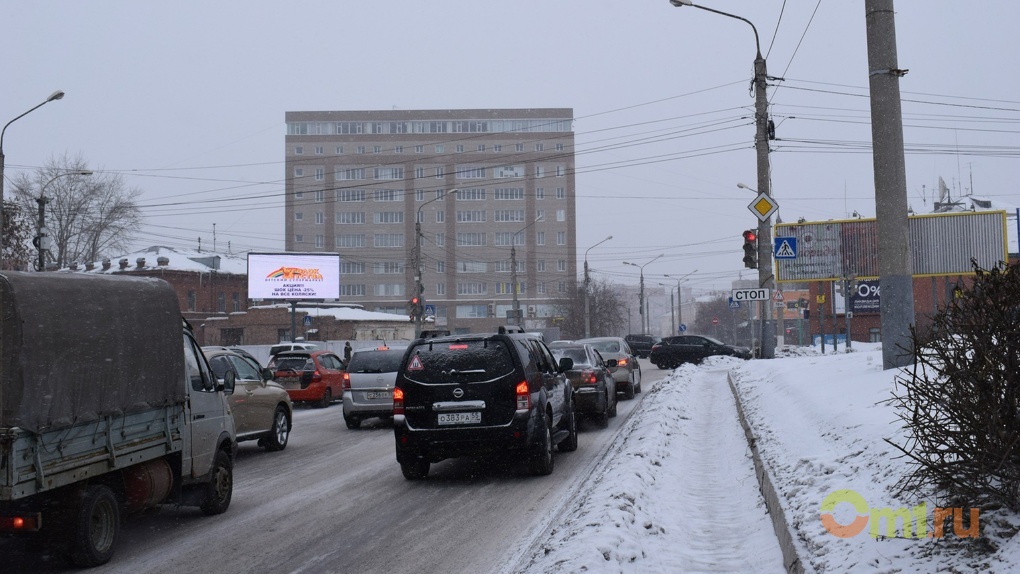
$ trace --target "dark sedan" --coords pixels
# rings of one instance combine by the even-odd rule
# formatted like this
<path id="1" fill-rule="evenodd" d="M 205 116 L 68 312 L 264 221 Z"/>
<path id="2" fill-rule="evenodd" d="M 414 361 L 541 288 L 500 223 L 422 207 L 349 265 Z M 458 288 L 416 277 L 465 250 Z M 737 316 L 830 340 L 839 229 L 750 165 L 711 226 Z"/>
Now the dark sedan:
<path id="1" fill-rule="evenodd" d="M 684 363 L 699 363 L 708 356 L 732 356 L 744 359 L 751 359 L 750 350 L 744 347 L 730 345 L 711 337 L 696 335 L 681 335 L 664 338 L 652 348 L 650 355 L 651 362 L 661 369 L 672 369 Z"/>
<path id="2" fill-rule="evenodd" d="M 592 346 L 587 344 L 571 344 L 557 346 L 551 349 L 557 361 L 565 357 L 573 359 L 573 368 L 566 373 L 574 391 L 575 413 L 589 416 L 602 428 L 606 428 L 610 417 L 616 417 L 617 411 L 616 382 L 609 370 L 609 366 Z"/>

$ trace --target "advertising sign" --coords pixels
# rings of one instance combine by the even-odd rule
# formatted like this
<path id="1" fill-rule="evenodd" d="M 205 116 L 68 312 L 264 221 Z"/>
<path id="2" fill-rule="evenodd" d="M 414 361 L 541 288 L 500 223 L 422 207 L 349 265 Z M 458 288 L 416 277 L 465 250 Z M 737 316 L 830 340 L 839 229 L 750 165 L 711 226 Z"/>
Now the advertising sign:
<path id="1" fill-rule="evenodd" d="M 880 312 L 880 293 L 878 280 L 859 281 L 856 289 L 851 292 L 850 297 L 850 311 L 854 313 L 867 314 L 876 314 Z"/>
<path id="2" fill-rule="evenodd" d="M 248 253 L 248 298 L 253 299 L 274 299 L 295 300 L 318 299 L 340 299 L 340 256 L 336 253 L 303 253 L 281 252 L 279 253 Z"/>

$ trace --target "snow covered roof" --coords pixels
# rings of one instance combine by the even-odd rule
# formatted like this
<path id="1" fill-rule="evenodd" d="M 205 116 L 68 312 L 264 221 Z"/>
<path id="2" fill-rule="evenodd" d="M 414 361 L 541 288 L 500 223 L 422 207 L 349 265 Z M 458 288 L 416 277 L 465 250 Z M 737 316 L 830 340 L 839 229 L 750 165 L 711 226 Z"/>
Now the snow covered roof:
<path id="1" fill-rule="evenodd" d="M 64 270 L 81 271 L 93 273 L 111 273 L 142 269 L 146 270 L 161 269 L 207 272 L 214 270 L 223 273 L 247 275 L 247 258 L 243 256 L 175 248 L 163 246 L 152 246 L 145 249 L 100 261 L 93 262 L 82 266 L 78 265 Z M 141 258 L 145 260 L 140 268 L 138 263 Z M 122 269 L 120 264 L 126 260 L 126 267 Z M 87 269 L 91 265 L 93 269 Z"/>

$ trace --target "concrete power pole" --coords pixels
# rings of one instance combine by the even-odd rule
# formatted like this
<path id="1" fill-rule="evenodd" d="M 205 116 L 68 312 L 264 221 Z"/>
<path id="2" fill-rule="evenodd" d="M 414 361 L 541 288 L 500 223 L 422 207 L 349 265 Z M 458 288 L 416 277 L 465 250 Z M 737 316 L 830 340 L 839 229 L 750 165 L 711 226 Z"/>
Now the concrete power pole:
<path id="1" fill-rule="evenodd" d="M 878 257 L 881 295 L 880 308 L 884 369 L 890 369 L 912 364 L 913 358 L 909 328 L 914 322 L 914 304 L 902 120 L 899 80 L 908 70 L 898 69 L 893 0 L 865 0 L 873 151 L 878 239 Z"/>

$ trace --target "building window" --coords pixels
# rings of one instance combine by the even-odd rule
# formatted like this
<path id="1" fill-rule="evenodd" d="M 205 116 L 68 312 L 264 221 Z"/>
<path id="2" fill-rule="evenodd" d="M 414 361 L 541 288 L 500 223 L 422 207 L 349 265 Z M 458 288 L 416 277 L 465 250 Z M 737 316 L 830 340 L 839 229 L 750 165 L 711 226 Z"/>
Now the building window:
<path id="1" fill-rule="evenodd" d="M 193 290 L 189 290 L 187 294 L 187 309 L 190 311 L 196 311 L 197 299 L 196 292 Z"/>
<path id="2" fill-rule="evenodd" d="M 538 200 L 544 199 L 544 188 L 540 187 L 537 187 L 535 191 L 535 195 Z"/>
<path id="3" fill-rule="evenodd" d="M 538 231 L 540 232 L 536 232 L 536 245 L 539 246 L 544 246 L 545 244 L 545 232 L 543 231 Z"/>
<path id="4" fill-rule="evenodd" d="M 314 198 L 314 202 L 319 203 L 320 203 L 324 202 L 324 198 L 325 192 L 321 190 L 316 190 L 315 193 Z"/>
<path id="5" fill-rule="evenodd" d="M 479 223 L 487 221 L 487 212 L 483 210 L 459 211 L 456 212 L 456 219 L 457 223 L 468 223 L 470 222 Z"/>
<path id="6" fill-rule="evenodd" d="M 494 222 L 523 222 L 525 219 L 525 213 L 523 209 L 518 210 L 496 210 L 494 213 Z"/>
<path id="7" fill-rule="evenodd" d="M 364 180 L 365 178 L 365 168 L 336 168 L 334 176 L 337 181 Z"/>
<path id="8" fill-rule="evenodd" d="M 403 146 L 399 145 L 395 146 L 394 145 L 393 152 L 395 153 L 399 153 L 397 154 L 403 153 Z"/>
<path id="9" fill-rule="evenodd" d="M 373 274 L 403 274 L 405 271 L 405 265 L 401 262 L 378 262 L 373 264 Z"/>
<path id="10" fill-rule="evenodd" d="M 421 179 L 425 177 L 425 168 L 423 167 L 416 167 L 415 170 L 415 176 L 413 176 L 417 179 Z"/>
<path id="11" fill-rule="evenodd" d="M 381 146 L 377 145 L 373 146 L 373 153 L 377 154 L 380 153 L 381 153 Z"/>
<path id="12" fill-rule="evenodd" d="M 323 248 L 324 246 L 324 236 L 322 235 L 316 235 L 315 238 L 315 247 L 318 248 Z"/>
<path id="13" fill-rule="evenodd" d="M 519 143 L 515 144 L 515 151 L 519 152 L 523 152 L 524 150 L 524 144 L 522 143 Z"/>
<path id="14" fill-rule="evenodd" d="M 565 217 L 565 210 L 559 209 L 561 210 L 556 210 L 556 220 L 559 222 L 563 222 L 566 220 Z"/>
<path id="15" fill-rule="evenodd" d="M 324 224 L 324 213 L 320 211 L 316 212 L 315 213 L 315 224 L 320 225 Z"/>
<path id="16" fill-rule="evenodd" d="M 378 189 L 374 191 L 374 202 L 394 202 L 402 200 L 401 194 L 398 190 L 392 189 Z"/>
<path id="17" fill-rule="evenodd" d="M 373 245 L 376 247 L 384 247 L 388 248 L 397 247 L 404 247 L 404 234 L 400 233 L 394 233 L 392 234 L 374 234 L 373 241 Z"/>
<path id="18" fill-rule="evenodd" d="M 416 145 L 414 148 L 414 152 L 420 154 L 424 153 L 424 145 Z"/>
<path id="19" fill-rule="evenodd" d="M 563 166 L 558 165 L 557 167 L 556 165 L 556 177 L 564 177 L 566 172 L 565 167 Z"/>
<path id="20" fill-rule="evenodd" d="M 335 244 L 337 248 L 365 248 L 365 234 L 341 234 L 336 236 Z"/>
<path id="21" fill-rule="evenodd" d="M 558 231 L 557 234 L 557 245 L 560 246 L 566 245 L 566 232 L 564 231 Z"/>
<path id="22" fill-rule="evenodd" d="M 391 212 L 376 212 L 374 215 L 374 223 L 379 224 L 400 224 L 404 223 L 404 212 L 400 211 L 393 211 Z"/>
<path id="23" fill-rule="evenodd" d="M 494 144 L 493 147 L 493 151 L 497 153 L 502 151 L 502 145 L 500 144 Z"/>
<path id="24" fill-rule="evenodd" d="M 419 202 L 425 201 L 424 200 L 425 194 L 425 190 L 421 189 L 416 189 L 415 192 L 415 200 Z"/>
<path id="25" fill-rule="evenodd" d="M 562 294 L 566 292 L 566 283 L 562 281 L 561 281 L 559 282 L 558 283 L 558 292 Z"/>
<path id="26" fill-rule="evenodd" d="M 435 245 L 439 247 L 445 246 L 445 233 L 436 233 L 435 236 Z"/>
<path id="27" fill-rule="evenodd" d="M 337 201 L 342 202 L 362 202 L 366 200 L 366 194 L 365 190 L 346 189 L 337 190 Z"/>
<path id="28" fill-rule="evenodd" d="M 544 282 L 538 282 L 536 285 L 536 290 L 537 294 L 544 294 L 546 293 L 545 284 Z"/>
<path id="29" fill-rule="evenodd" d="M 484 304 L 480 305 L 457 305 L 455 313 L 457 318 L 486 318 L 488 315 L 488 309 L 487 305 Z"/>
<path id="30" fill-rule="evenodd" d="M 441 179 L 445 178 L 445 174 L 444 167 L 436 167 L 435 170 L 435 178 L 440 179 Z"/>
<path id="31" fill-rule="evenodd" d="M 374 292 L 376 296 L 402 296 L 404 293 L 404 283 L 396 283 L 394 284 L 381 284 L 375 285 Z"/>
<path id="32" fill-rule="evenodd" d="M 563 187 L 557 187 L 556 190 L 556 199 L 565 199 L 566 197 L 565 188 Z"/>
<path id="33" fill-rule="evenodd" d="M 340 286 L 340 295 L 344 297 L 363 297 L 366 293 L 366 289 L 364 284 L 352 284 L 342 283 Z"/>
<path id="34" fill-rule="evenodd" d="M 525 244 L 524 234 L 517 232 L 494 232 L 494 244 L 497 246 L 510 246 L 512 241 L 514 246 L 520 246 Z"/>
<path id="35" fill-rule="evenodd" d="M 440 260 L 436 262 L 436 272 L 439 273 L 445 273 L 445 261 Z"/>
<path id="36" fill-rule="evenodd" d="M 396 180 L 404 178 L 404 169 L 401 167 L 386 167 L 382 168 L 374 168 L 374 179 L 379 180 Z"/>
<path id="37" fill-rule="evenodd" d="M 416 212 L 416 223 L 424 223 L 425 219 L 425 214 L 423 213 L 420 210 Z"/>
<path id="38" fill-rule="evenodd" d="M 434 150 L 435 148 L 435 153 L 444 153 L 444 145 L 440 144 L 436 144 Z"/>
<path id="39" fill-rule="evenodd" d="M 496 188 L 494 191 L 494 199 L 499 200 L 520 200 L 524 199 L 524 188 Z"/>
<path id="40" fill-rule="evenodd" d="M 441 211 L 436 211 L 436 221 L 437 223 L 441 223 L 445 222 L 445 212 L 440 210 Z"/>
<path id="41" fill-rule="evenodd" d="M 338 155 L 342 155 L 344 150 L 343 146 L 336 146 L 335 150 L 335 154 Z"/>
<path id="42" fill-rule="evenodd" d="M 436 284 L 436 294 L 439 295 L 445 295 L 445 283 L 440 283 Z"/>
<path id="43" fill-rule="evenodd" d="M 295 237 L 295 242 L 298 243 L 302 243 L 304 242 L 303 235 L 301 234 L 296 234 Z"/>
<path id="44" fill-rule="evenodd" d="M 545 260 L 539 260 L 537 261 L 536 262 L 536 271 L 540 272 L 544 272 L 546 269 Z"/>
<path id="45" fill-rule="evenodd" d="M 544 210 L 540 209 L 536 211 L 536 221 L 544 221 Z"/>
<path id="46" fill-rule="evenodd" d="M 365 263 L 361 262 L 341 262 L 340 267 L 340 271 L 341 275 L 364 274 L 365 272 Z"/>
<path id="47" fill-rule="evenodd" d="M 294 153 L 297 155 L 302 155 L 303 153 L 303 146 L 296 146 L 294 149 Z"/>
<path id="48" fill-rule="evenodd" d="M 463 153 L 464 151 L 464 146 L 461 144 L 457 144 L 455 147 L 456 154 L 457 153 Z"/>
<path id="49" fill-rule="evenodd" d="M 219 292 L 221 293 L 217 293 L 217 312 L 226 312 L 226 298 L 225 293 Z"/>
<path id="50" fill-rule="evenodd" d="M 486 145 L 484 144 L 478 144 L 477 147 L 477 151 L 482 152 L 486 151 Z"/>
<path id="51" fill-rule="evenodd" d="M 366 148 L 364 147 L 366 146 L 361 145 L 357 146 L 357 154 L 365 154 L 366 152 Z"/>
<path id="52" fill-rule="evenodd" d="M 542 143 L 536 143 L 535 146 L 535 151 L 543 151 L 544 149 L 544 144 Z"/>
<path id="53" fill-rule="evenodd" d="M 297 221 L 302 221 L 303 219 L 303 212 L 295 212 L 294 215 L 294 219 Z"/>
<path id="54" fill-rule="evenodd" d="M 487 263 L 483 261 L 462 260 L 457 262 L 457 273 L 486 273 L 488 268 Z"/>
<path id="55" fill-rule="evenodd" d="M 457 284 L 457 295 L 482 295 L 487 294 L 487 282 L 465 282 Z"/>
<path id="56" fill-rule="evenodd" d="M 466 188 L 456 190 L 456 199 L 459 201 L 484 201 L 486 198 L 486 190 L 483 188 Z"/>
<path id="57" fill-rule="evenodd" d="M 457 246 L 459 247 L 482 246 L 486 245 L 486 233 L 471 233 L 459 232 L 456 234 Z"/>
<path id="58" fill-rule="evenodd" d="M 557 270 L 560 272 L 565 272 L 567 269 L 567 261 L 562 259 L 557 261 Z"/>
<path id="59" fill-rule="evenodd" d="M 315 149 L 315 154 L 318 155 L 323 155 L 324 153 L 324 147 L 322 146 L 316 146 Z"/>
<path id="60" fill-rule="evenodd" d="M 365 212 L 336 212 L 336 224 L 365 224 Z"/>
<path id="61" fill-rule="evenodd" d="M 540 178 L 544 177 L 544 170 L 543 166 L 539 165 L 535 165 L 535 176 L 536 178 Z"/>
<path id="62" fill-rule="evenodd" d="M 444 201 L 445 199 L 446 191 L 442 189 L 436 191 L 436 196 L 438 201 Z"/>
<path id="63" fill-rule="evenodd" d="M 297 178 L 303 177 L 303 168 L 295 168 L 294 171 L 294 176 Z"/>
<path id="64" fill-rule="evenodd" d="M 560 143 L 556 143 L 555 146 L 556 151 L 564 151 L 564 144 Z"/>

